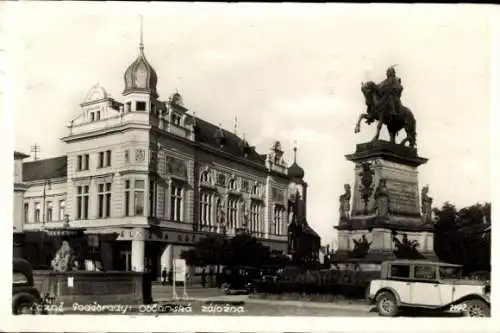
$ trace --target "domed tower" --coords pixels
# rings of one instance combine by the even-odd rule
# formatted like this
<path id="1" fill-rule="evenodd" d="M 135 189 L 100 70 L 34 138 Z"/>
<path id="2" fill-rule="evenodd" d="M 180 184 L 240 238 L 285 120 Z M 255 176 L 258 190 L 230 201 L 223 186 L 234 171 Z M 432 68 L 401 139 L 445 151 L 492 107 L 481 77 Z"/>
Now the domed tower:
<path id="1" fill-rule="evenodd" d="M 306 201 L 307 183 L 303 179 L 305 174 L 304 169 L 300 167 L 297 163 L 296 157 L 298 148 L 294 147 L 294 161 L 292 165 L 288 168 L 288 176 L 291 182 L 290 187 L 291 192 L 294 201 L 295 211 L 297 221 L 302 222 L 306 220 Z"/>
<path id="2" fill-rule="evenodd" d="M 141 34 L 139 50 L 139 54 L 135 61 L 126 69 L 124 76 L 124 87 L 123 96 L 126 96 L 124 110 L 126 112 L 142 112 L 155 113 L 158 95 L 157 90 L 157 81 L 158 81 L 156 72 L 146 59 L 144 52 L 144 48 L 142 32 L 142 19 L 141 22 Z"/>

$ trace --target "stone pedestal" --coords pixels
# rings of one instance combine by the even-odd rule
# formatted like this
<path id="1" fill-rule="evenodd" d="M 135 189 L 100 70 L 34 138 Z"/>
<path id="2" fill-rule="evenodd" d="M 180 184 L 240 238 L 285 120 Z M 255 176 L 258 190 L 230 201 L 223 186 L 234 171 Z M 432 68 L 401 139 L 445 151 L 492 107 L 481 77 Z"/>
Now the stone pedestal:
<path id="1" fill-rule="evenodd" d="M 350 217 L 341 219 L 338 228 L 338 255 L 345 258 L 351 257 L 361 258 L 371 261 L 381 261 L 388 260 L 403 256 L 408 259 L 427 258 L 436 259 L 433 249 L 433 226 L 425 224 L 421 216 L 418 174 L 417 168 L 428 160 L 418 156 L 417 150 L 388 142 L 379 140 L 373 142 L 358 144 L 354 154 L 346 155 L 347 159 L 355 163 L 355 176 Z M 386 214 L 377 209 L 375 193 L 381 179 L 386 179 L 388 211 Z"/>

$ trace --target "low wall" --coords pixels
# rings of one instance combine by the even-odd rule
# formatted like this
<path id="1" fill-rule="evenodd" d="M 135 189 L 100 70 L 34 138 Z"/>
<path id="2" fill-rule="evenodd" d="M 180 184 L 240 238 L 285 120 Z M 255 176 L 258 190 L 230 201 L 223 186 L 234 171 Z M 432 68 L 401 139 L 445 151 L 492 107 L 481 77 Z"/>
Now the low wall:
<path id="1" fill-rule="evenodd" d="M 111 304 L 147 304 L 152 302 L 151 281 L 150 273 L 112 271 L 100 272 L 74 271 L 68 272 L 34 271 L 34 284 L 43 296 L 47 293 L 54 298 L 57 303 L 62 302 L 70 306 L 74 303 L 85 304 L 92 304 L 95 302 L 102 305 Z"/>

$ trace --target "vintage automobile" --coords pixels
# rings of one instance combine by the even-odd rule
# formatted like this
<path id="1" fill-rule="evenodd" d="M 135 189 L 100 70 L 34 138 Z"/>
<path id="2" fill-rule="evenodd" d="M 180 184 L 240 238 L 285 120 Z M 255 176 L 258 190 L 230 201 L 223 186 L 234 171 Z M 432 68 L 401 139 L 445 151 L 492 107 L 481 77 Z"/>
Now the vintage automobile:
<path id="1" fill-rule="evenodd" d="M 459 312 L 466 316 L 481 317 L 490 317 L 490 285 L 484 281 L 468 280 L 461 277 L 461 266 L 451 264 L 421 260 L 395 260 L 382 263 L 381 275 L 380 279 L 372 280 L 369 289 L 369 300 L 375 305 L 380 316 L 396 316 L 403 308 L 424 309 L 454 312 Z"/>
<path id="2" fill-rule="evenodd" d="M 237 293 L 241 293 L 250 294 L 255 292 L 255 287 L 256 283 L 260 280 L 260 269 L 254 267 L 240 266 L 233 266 L 231 267 L 225 267 L 223 274 L 223 280 L 221 286 L 225 293 L 229 295 Z"/>
<path id="3" fill-rule="evenodd" d="M 34 314 L 38 313 L 38 305 L 42 303 L 41 297 L 39 291 L 34 286 L 33 273 L 31 265 L 26 260 L 19 258 L 13 258 L 13 271 L 12 300 L 12 310 L 14 315 L 25 314 Z"/>

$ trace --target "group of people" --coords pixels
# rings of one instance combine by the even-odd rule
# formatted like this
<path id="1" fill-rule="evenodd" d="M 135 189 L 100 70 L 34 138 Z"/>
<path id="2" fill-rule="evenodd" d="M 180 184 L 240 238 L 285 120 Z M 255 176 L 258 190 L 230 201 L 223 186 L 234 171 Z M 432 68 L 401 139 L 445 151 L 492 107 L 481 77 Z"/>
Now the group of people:
<path id="1" fill-rule="evenodd" d="M 216 283 L 218 286 L 220 280 L 217 275 L 212 269 L 207 272 L 205 268 L 203 268 L 200 275 L 202 280 L 200 282 L 202 287 L 209 287 L 214 285 L 214 277 L 217 279 Z M 161 283 L 163 285 L 172 285 L 174 282 L 174 272 L 171 267 L 167 272 L 167 268 L 163 268 L 161 275 L 162 278 Z M 188 272 L 186 272 L 185 281 L 190 286 L 192 275 Z"/>

